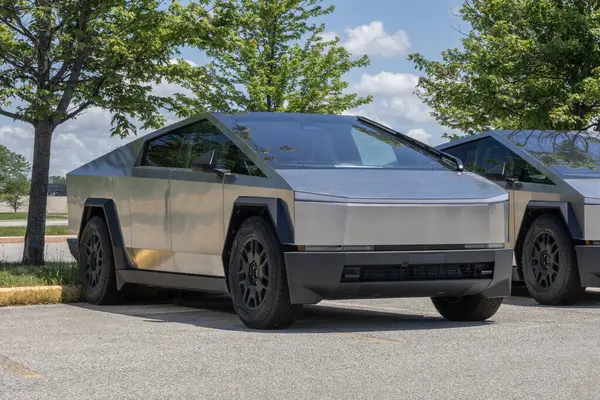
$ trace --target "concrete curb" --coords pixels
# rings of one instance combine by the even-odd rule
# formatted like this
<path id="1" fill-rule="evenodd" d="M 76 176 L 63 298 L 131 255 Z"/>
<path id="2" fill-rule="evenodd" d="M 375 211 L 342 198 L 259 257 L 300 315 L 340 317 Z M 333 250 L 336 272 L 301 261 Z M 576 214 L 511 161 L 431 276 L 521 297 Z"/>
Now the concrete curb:
<path id="1" fill-rule="evenodd" d="M 45 244 L 52 243 L 59 243 L 65 241 L 70 238 L 76 238 L 76 235 L 54 235 L 50 236 L 45 236 Z M 0 237 L 0 244 L 20 244 L 24 243 L 24 237 Z"/>
<path id="2" fill-rule="evenodd" d="M 81 286 L 65 286 L 55 285 L 53 286 L 40 286 L 18 287 L 0 288 L 0 307 L 5 306 L 31 305 L 42 304 L 53 304 L 75 302 L 81 301 L 83 297 Z"/>

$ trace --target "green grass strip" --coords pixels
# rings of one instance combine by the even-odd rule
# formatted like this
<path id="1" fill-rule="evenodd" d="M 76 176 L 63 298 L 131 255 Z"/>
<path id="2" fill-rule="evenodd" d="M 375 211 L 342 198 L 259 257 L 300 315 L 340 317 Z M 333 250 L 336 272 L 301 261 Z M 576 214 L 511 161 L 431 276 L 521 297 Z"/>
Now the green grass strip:
<path id="1" fill-rule="evenodd" d="M 15 213 L 13 212 L 9 212 L 11 213 L 0 213 L 0 221 L 7 220 L 27 220 L 27 213 L 23 212 L 19 212 Z M 54 214 L 50 213 L 52 214 L 47 214 L 46 218 L 49 220 L 51 219 L 54 220 L 67 220 L 69 215 L 65 214 Z"/>
<path id="2" fill-rule="evenodd" d="M 25 236 L 26 231 L 26 227 L 0 227 L 0 237 L 21 237 Z M 68 235 L 68 227 L 64 226 L 47 226 L 45 231 L 47 236 L 58 235 Z"/>
<path id="3" fill-rule="evenodd" d="M 42 266 L 26 266 L 16 263 L 0 263 L 0 287 L 23 287 L 28 286 L 79 285 L 79 270 L 76 263 L 48 263 Z"/>

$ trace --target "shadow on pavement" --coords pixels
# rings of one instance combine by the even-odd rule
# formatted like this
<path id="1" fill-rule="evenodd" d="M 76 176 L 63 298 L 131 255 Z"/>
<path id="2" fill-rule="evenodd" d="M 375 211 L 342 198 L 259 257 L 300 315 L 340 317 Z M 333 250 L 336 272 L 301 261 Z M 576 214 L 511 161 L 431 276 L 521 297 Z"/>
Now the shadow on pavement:
<path id="1" fill-rule="evenodd" d="M 305 306 L 300 310 L 295 323 L 289 328 L 281 330 L 257 331 L 245 327 L 233 310 L 232 302 L 228 297 L 202 294 L 187 294 L 182 298 L 177 298 L 173 301 L 140 299 L 129 301 L 125 304 L 114 306 L 95 306 L 84 303 L 70 305 L 97 311 L 112 313 L 146 319 L 150 323 L 180 323 L 212 329 L 287 334 L 293 333 L 368 332 L 445 329 L 474 327 L 493 324 L 493 321 L 481 322 L 451 322 L 438 317 L 369 310 L 321 305 L 315 306 Z M 174 306 L 180 306 L 174 310 Z"/>
<path id="2" fill-rule="evenodd" d="M 511 297 L 505 299 L 504 304 L 533 307 L 552 308 L 578 309 L 589 308 L 600 308 L 600 292 L 596 289 L 587 289 L 581 299 L 576 303 L 571 305 L 555 306 L 542 305 L 537 303 L 531 296 L 524 285 L 513 285 Z"/>

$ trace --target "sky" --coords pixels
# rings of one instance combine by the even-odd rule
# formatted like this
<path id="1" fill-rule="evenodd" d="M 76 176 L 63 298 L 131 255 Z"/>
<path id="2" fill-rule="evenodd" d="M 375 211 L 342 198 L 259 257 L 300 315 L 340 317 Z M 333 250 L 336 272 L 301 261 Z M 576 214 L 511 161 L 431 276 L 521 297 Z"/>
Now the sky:
<path id="1" fill-rule="evenodd" d="M 358 109 L 348 110 L 347 114 L 358 114 L 374 119 L 429 144 L 436 145 L 444 142 L 440 135 L 451 130 L 438 124 L 430 114 L 431 110 L 414 95 L 413 91 L 421 74 L 407 58 L 410 53 L 421 53 L 428 59 L 440 59 L 444 49 L 459 47 L 461 34 L 456 31 L 467 24 L 455 15 L 463 0 L 328 0 L 327 4 L 334 4 L 337 10 L 323 18 L 329 37 L 339 36 L 342 44 L 357 58 L 365 54 L 371 59 L 369 67 L 352 70 L 344 77 L 349 83 L 349 89 L 362 95 L 371 94 L 374 98 L 373 102 Z M 91 108 L 82 115 L 58 127 L 53 136 L 50 175 L 62 175 L 144 134 L 140 132 L 137 137 L 122 139 L 110 137 L 110 114 L 97 108 Z M 22 154 L 31 162 L 33 149 L 33 131 L 30 125 L 14 122 L 8 118 L 0 116 L 0 143 L 15 152 Z M 182 53 L 183 58 L 200 64 L 203 59 L 197 50 L 187 49 Z M 155 92 L 164 95 L 178 91 L 172 85 L 162 84 L 155 88 Z M 167 124 L 173 123 L 178 120 L 169 118 Z"/>

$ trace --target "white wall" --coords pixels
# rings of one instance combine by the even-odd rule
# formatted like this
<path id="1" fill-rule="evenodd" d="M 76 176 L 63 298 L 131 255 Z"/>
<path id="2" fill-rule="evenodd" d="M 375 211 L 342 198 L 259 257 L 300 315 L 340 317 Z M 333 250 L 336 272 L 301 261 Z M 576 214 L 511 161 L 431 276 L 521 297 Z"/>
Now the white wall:
<path id="1" fill-rule="evenodd" d="M 52 213 L 67 214 L 67 196 L 49 196 L 47 204 L 47 213 Z M 2 202 L 0 205 L 0 212 L 14 212 L 6 203 Z M 27 212 L 28 210 L 28 197 L 27 197 L 23 206 L 18 211 Z"/>

